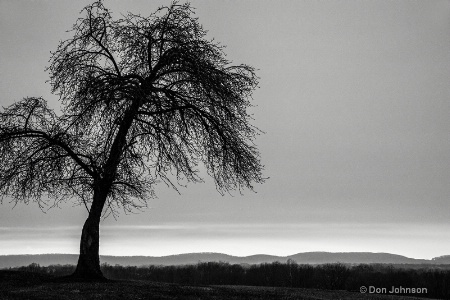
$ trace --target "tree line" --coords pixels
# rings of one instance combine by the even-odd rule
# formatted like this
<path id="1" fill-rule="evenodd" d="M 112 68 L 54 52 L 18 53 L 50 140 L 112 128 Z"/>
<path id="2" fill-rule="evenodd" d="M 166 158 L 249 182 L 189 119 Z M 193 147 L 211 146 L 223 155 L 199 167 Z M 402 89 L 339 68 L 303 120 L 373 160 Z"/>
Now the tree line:
<path id="1" fill-rule="evenodd" d="M 425 288 L 427 292 L 414 295 L 422 297 L 450 299 L 450 271 L 437 268 L 422 268 L 418 269 L 402 268 L 381 264 L 368 265 L 364 264 L 358 265 L 333 264 L 313 265 L 298 264 L 293 261 L 289 260 L 285 263 L 276 262 L 253 265 L 243 265 L 220 262 L 200 262 L 195 265 L 161 266 L 152 265 L 139 267 L 133 266 L 110 265 L 105 263 L 101 265 L 102 272 L 107 278 L 115 280 L 140 280 L 193 285 L 241 285 L 323 289 L 336 290 L 345 290 L 359 292 L 362 286 L 384 288 L 389 292 L 393 287 L 416 288 Z M 55 276 L 64 276 L 73 273 L 75 266 L 71 265 L 59 265 L 41 266 L 35 263 L 28 266 L 15 268 L 13 270 L 27 271 L 47 274 Z"/>

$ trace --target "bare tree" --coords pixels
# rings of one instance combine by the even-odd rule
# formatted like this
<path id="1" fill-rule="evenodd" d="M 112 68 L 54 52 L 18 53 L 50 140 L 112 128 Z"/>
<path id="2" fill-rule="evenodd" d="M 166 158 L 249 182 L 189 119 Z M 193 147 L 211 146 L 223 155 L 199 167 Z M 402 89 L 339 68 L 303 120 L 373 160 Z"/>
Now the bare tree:
<path id="1" fill-rule="evenodd" d="M 102 279 L 99 260 L 99 224 L 102 216 L 144 207 L 147 199 L 154 196 L 154 184 L 161 180 L 175 188 L 180 180 L 200 182 L 199 167 L 204 166 L 220 193 L 243 188 L 253 189 L 252 184 L 264 182 L 259 154 L 252 141 L 259 130 L 250 124 L 251 118 L 247 112 L 252 94 L 258 83 L 253 68 L 247 65 L 232 65 L 226 58 L 221 45 L 206 39 L 206 32 L 193 16 L 193 11 L 189 4 L 173 3 L 169 6 L 160 8 L 148 17 L 129 13 L 116 21 L 102 2 L 98 1 L 84 8 L 82 17 L 73 26 L 73 38 L 62 42 L 51 56 L 49 69 L 52 92 L 59 95 L 63 107 L 60 116 L 47 107 L 46 101 L 41 98 L 26 98 L 4 109 L 0 116 L 0 191 L 2 196 L 9 195 L 17 202 L 36 201 L 42 207 L 50 197 L 56 205 L 61 201 L 73 200 L 86 207 L 89 213 L 82 230 L 78 265 L 73 276 L 77 278 Z"/>

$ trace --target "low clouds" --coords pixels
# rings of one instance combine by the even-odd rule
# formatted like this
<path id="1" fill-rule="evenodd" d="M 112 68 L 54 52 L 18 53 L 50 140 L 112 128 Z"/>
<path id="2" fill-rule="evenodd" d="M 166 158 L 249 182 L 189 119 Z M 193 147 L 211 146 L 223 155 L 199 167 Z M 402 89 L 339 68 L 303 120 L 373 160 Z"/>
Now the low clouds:
<path id="1" fill-rule="evenodd" d="M 134 226 L 106 225 L 101 228 L 101 255 L 135 255 L 158 256 L 196 252 L 217 252 L 240 256 L 256 254 L 269 254 L 285 256 L 301 252 L 317 251 L 340 252 L 362 251 L 367 252 L 388 252 L 416 258 L 430 258 L 448 253 L 446 242 L 450 237 L 446 224 L 418 225 L 407 223 L 387 223 L 383 224 L 371 223 L 364 224 L 340 222 L 336 223 L 272 224 L 250 224 L 178 223 Z M 75 226 L 54 227 L 30 228 L 31 227 L 0 228 L 0 240 L 4 243 L 0 254 L 78 253 L 79 228 Z"/>

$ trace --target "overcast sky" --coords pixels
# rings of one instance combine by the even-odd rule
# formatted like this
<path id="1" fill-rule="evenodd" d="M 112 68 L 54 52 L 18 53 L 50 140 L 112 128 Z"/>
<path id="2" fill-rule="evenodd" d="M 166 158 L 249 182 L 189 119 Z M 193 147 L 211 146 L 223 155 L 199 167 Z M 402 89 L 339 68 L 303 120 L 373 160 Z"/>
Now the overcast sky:
<path id="1" fill-rule="evenodd" d="M 256 193 L 249 191 L 222 196 L 216 192 L 212 180 L 182 188 L 180 195 L 163 185 L 157 188 L 158 199 L 149 200 L 149 210 L 133 215 L 122 214 L 117 221 L 111 218 L 102 222 L 100 254 L 108 255 L 164 255 L 191 252 L 219 252 L 236 255 L 265 254 L 286 255 L 309 251 L 345 252 L 350 251 L 389 252 L 416 258 L 429 258 L 450 253 L 450 1 L 314 1 L 191 1 L 197 16 L 210 37 L 226 46 L 227 58 L 233 62 L 250 64 L 259 70 L 260 84 L 253 97 L 255 125 L 266 133 L 256 139 L 265 167 L 266 183 L 255 187 Z M 76 20 L 80 11 L 90 1 L 16 1 L 0 0 L 0 105 L 7 106 L 27 96 L 44 96 L 55 110 L 60 107 L 57 96 L 51 94 L 45 67 L 59 40 L 69 38 L 67 31 Z M 36 204 L 14 206 L 5 201 L 0 208 L 0 254 L 31 253 L 78 253 L 81 229 L 87 214 L 85 210 L 69 203 L 43 214 Z M 149 15 L 163 2 L 138 0 L 130 1 L 104 1 L 116 17 L 128 11 Z"/>

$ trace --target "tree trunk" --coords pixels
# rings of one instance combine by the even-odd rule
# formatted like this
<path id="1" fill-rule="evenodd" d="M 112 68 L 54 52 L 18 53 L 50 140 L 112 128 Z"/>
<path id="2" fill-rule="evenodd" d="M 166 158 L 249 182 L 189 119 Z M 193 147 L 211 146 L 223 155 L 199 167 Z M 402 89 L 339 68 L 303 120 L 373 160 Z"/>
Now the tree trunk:
<path id="1" fill-rule="evenodd" d="M 101 221 L 89 216 L 85 222 L 83 227 L 82 232 L 80 243 L 80 252 L 77 266 L 75 272 L 72 276 L 78 279 L 85 279 L 90 281 L 103 280 L 105 279 L 100 269 L 99 250 L 99 222 Z"/>
<path id="2" fill-rule="evenodd" d="M 137 112 L 140 105 L 140 101 L 133 101 L 132 105 L 127 111 L 122 121 L 118 132 L 111 147 L 110 153 L 104 167 L 103 178 L 96 181 L 94 179 L 94 191 L 93 200 L 88 217 L 83 227 L 80 244 L 80 253 L 77 267 L 72 277 L 76 279 L 94 281 L 102 281 L 106 280 L 100 269 L 99 250 L 99 225 L 103 208 L 115 177 L 117 170 L 126 142 L 126 137 L 129 129 L 133 121 L 133 115 Z"/>
<path id="3" fill-rule="evenodd" d="M 106 198 L 106 194 L 104 197 L 98 197 L 98 195 L 94 195 L 94 199 L 88 217 L 83 226 L 80 244 L 80 252 L 77 266 L 72 278 L 76 279 L 92 281 L 102 281 L 106 280 L 100 269 L 99 248 L 99 228 L 101 215 Z"/>

